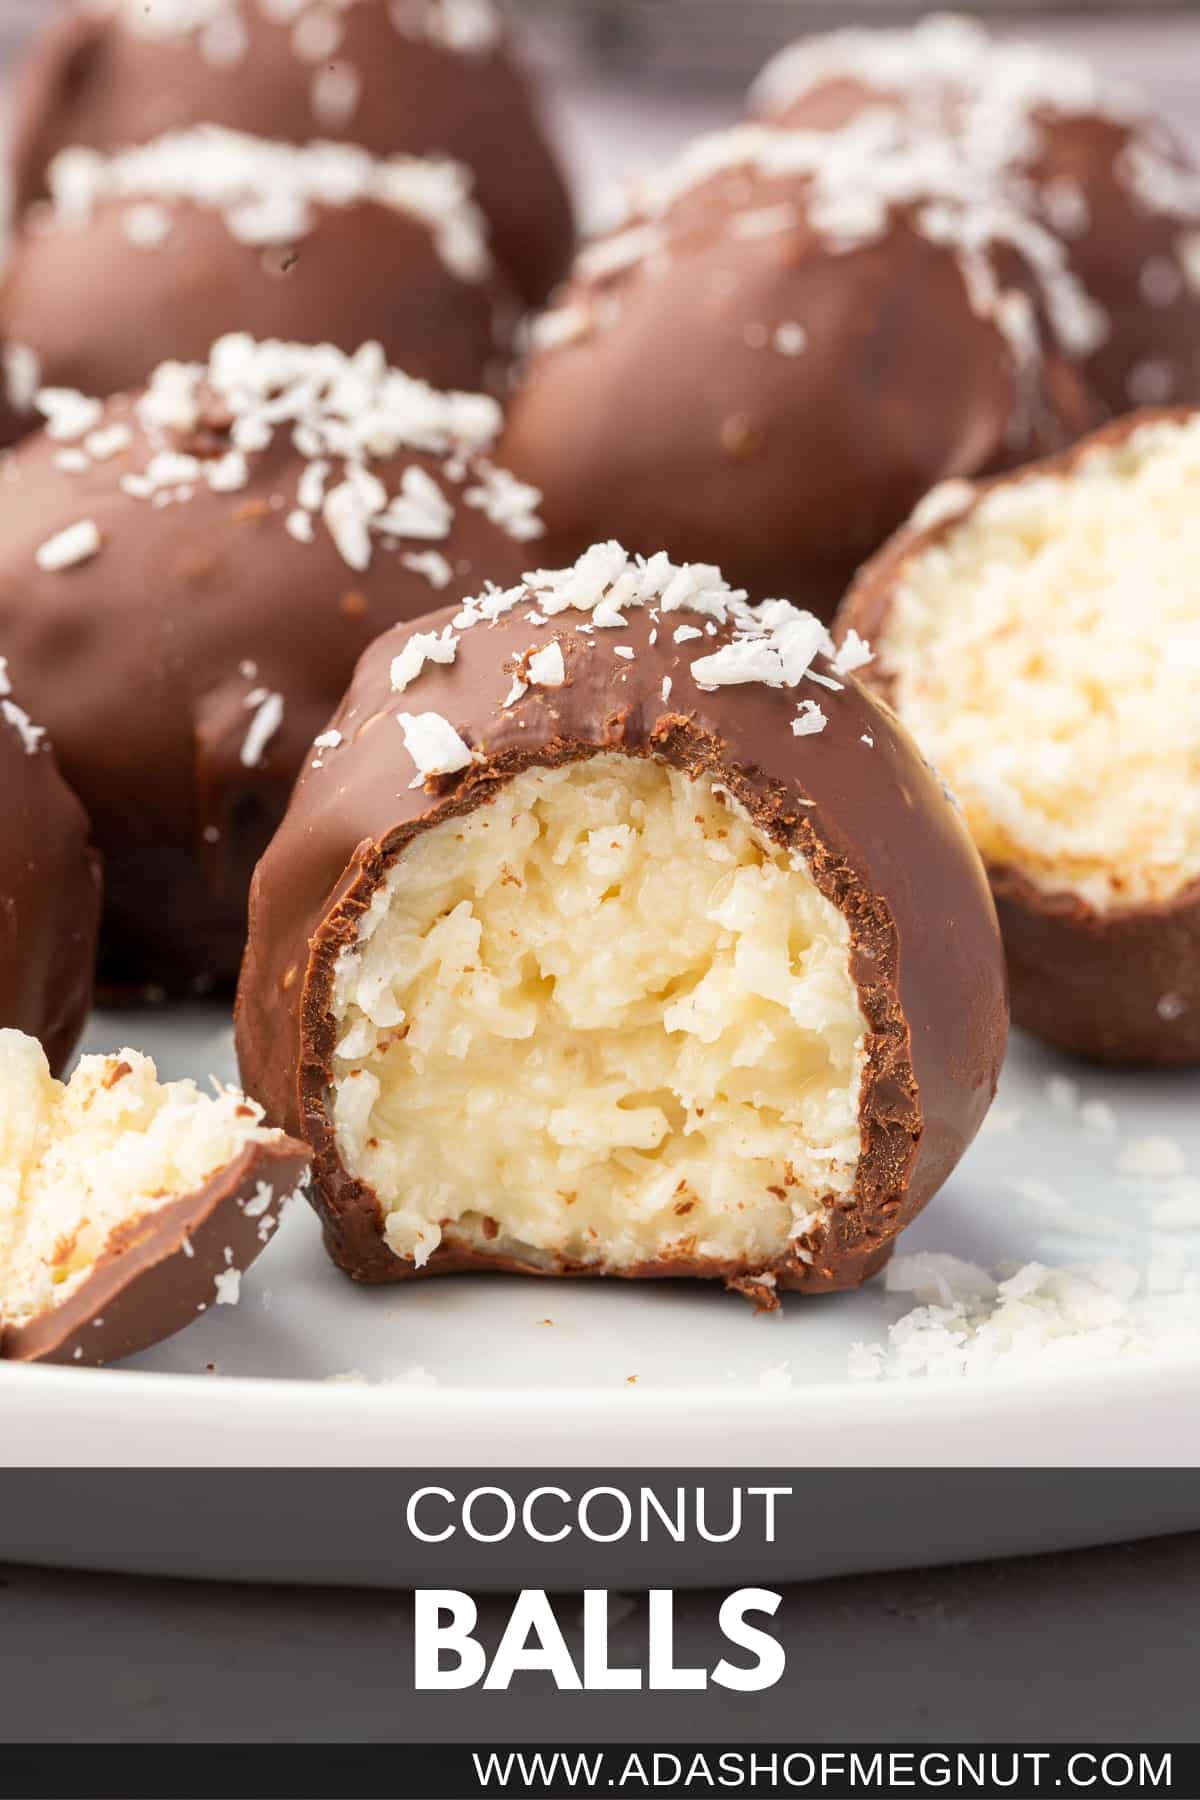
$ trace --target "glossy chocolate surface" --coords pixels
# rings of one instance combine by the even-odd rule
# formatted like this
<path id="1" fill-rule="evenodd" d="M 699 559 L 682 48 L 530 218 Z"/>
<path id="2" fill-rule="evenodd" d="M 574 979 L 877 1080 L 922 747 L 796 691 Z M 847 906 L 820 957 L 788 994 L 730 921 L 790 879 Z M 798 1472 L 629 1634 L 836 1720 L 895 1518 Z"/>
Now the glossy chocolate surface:
<path id="1" fill-rule="evenodd" d="M 728 626 L 703 642 L 675 644 L 673 628 L 690 615 L 673 612 L 658 630 L 649 611 L 632 611 L 620 631 L 579 632 L 557 619 L 533 626 L 524 607 L 463 632 L 453 665 L 428 667 L 405 693 L 391 689 L 389 667 L 410 634 L 389 632 L 364 656 L 333 729 L 343 740 L 302 776 L 291 807 L 254 880 L 250 941 L 238 1003 L 238 1049 L 247 1090 L 314 1150 L 315 1195 L 332 1256 L 357 1280 L 402 1280 L 414 1272 L 385 1246 L 377 1198 L 342 1166 L 327 1105 L 335 1040 L 331 974 L 379 884 L 416 833 L 486 803 L 499 784 L 527 767 L 560 765 L 603 752 L 654 758 L 694 776 L 718 778 L 769 838 L 802 853 L 817 885 L 850 923 L 853 975 L 870 1032 L 860 1114 L 862 1149 L 853 1203 L 833 1210 L 808 1263 L 789 1254 L 772 1271 L 779 1285 L 813 1291 L 854 1285 L 883 1265 L 893 1238 L 941 1186 L 974 1136 L 991 1102 L 1005 1045 L 1007 1009 L 1000 943 L 983 869 L 956 812 L 894 716 L 851 678 L 836 689 L 806 687 L 828 716 L 825 730 L 798 738 L 790 729 L 796 694 L 751 684 L 701 692 L 689 672 L 696 655 L 728 641 Z M 416 787 L 396 715 L 413 709 L 440 712 L 480 756 L 465 772 Z M 561 642 L 566 683 L 502 705 L 527 651 Z M 751 1270 L 685 1259 L 614 1273 L 717 1276 L 770 1303 Z M 429 1272 L 487 1265 L 488 1259 L 449 1246 L 434 1253 Z M 425 621 L 426 630 L 452 622 L 448 611 Z M 634 650 L 631 660 L 615 655 L 612 639 Z M 568 1265 L 552 1273 L 603 1273 Z"/>

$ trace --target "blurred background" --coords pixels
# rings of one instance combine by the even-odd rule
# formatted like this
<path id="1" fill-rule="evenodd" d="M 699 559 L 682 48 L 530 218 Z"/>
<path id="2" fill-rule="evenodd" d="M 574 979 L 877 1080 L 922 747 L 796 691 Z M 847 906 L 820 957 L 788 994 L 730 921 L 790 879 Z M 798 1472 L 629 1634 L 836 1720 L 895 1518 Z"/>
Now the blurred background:
<path id="1" fill-rule="evenodd" d="M 912 4 L 910 0 L 506 0 L 510 11 L 523 22 L 526 56 L 548 76 L 546 105 L 574 178 L 585 225 L 605 221 L 621 184 L 629 175 L 674 152 L 690 134 L 736 121 L 750 80 L 773 51 L 805 31 L 860 24 L 905 23 L 933 10 L 976 15 L 1002 31 L 1074 48 L 1107 70 L 1144 86 L 1176 129 L 1200 148 L 1200 0 L 978 0 L 940 6 Z M 9 64 L 37 26 L 70 0 L 0 0 L 0 59 Z"/>

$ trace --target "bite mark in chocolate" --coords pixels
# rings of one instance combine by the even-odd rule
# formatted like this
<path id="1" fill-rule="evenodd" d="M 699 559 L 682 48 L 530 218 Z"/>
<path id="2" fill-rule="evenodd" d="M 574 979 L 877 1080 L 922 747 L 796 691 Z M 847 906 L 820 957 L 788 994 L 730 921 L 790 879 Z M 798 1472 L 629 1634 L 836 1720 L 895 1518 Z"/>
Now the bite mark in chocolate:
<path id="1" fill-rule="evenodd" d="M 422 622 L 421 645 L 444 651 L 414 674 L 413 633 L 392 631 L 371 648 L 255 879 L 250 943 L 238 1001 L 238 1046 L 246 1087 L 313 1147 L 317 1203 L 332 1256 L 356 1279 L 381 1282 L 469 1267 L 510 1267 L 546 1275 L 691 1276 L 812 1291 L 854 1285 L 883 1264 L 893 1237 L 942 1184 L 984 1117 L 1004 1050 L 1006 1006 L 999 940 L 982 870 L 960 821 L 909 740 L 848 673 L 862 647 L 837 655 L 819 622 L 783 602 L 755 609 L 712 568 L 633 560 L 606 543 L 566 571 L 542 571 Z M 413 717 L 439 722 L 467 753 L 460 766 L 433 768 L 410 741 Z M 818 697 L 827 728 L 798 737 L 787 728 Z M 553 650 L 563 679 L 541 687 L 521 677 Z"/>

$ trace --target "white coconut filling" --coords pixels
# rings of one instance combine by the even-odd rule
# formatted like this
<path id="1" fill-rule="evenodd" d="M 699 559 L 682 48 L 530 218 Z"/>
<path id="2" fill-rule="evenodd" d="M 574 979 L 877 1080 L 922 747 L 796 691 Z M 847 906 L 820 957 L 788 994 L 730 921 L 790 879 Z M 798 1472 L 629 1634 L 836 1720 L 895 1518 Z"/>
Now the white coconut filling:
<path id="1" fill-rule="evenodd" d="M 756 1271 L 780 1256 L 853 1188 L 860 1146 L 858 1111 L 866 1031 L 851 970 L 847 921 L 817 889 L 805 864 L 768 841 L 720 787 L 648 761 L 608 753 L 562 769 L 530 769 L 507 783 L 490 803 L 417 836 L 396 861 L 337 968 L 332 1006 L 339 1034 L 330 1101 L 343 1165 L 377 1192 L 391 1250 L 421 1267 L 441 1243 L 550 1265 L 561 1258 L 618 1271 L 659 1259 L 729 1261 Z"/>
<path id="2" fill-rule="evenodd" d="M 895 676 L 898 710 L 959 796 L 977 844 L 988 861 L 1016 865 L 1039 889 L 1077 894 L 1098 911 L 1171 900 L 1200 873 L 1200 454 L 1200 419 L 1143 425 L 1123 444 L 1093 448 L 1068 475 L 1025 480 L 998 488 L 940 544 L 907 563 L 878 653 L 882 667 Z"/>
<path id="3" fill-rule="evenodd" d="M 206 1097 L 191 1081 L 160 1085 L 153 1061 L 133 1051 L 83 1058 L 67 1085 L 52 1079 L 41 1044 L 17 1031 L 0 1031 L 0 1319 L 17 1327 L 67 1300 L 88 1278 L 117 1229 L 197 1191 L 234 1160 L 248 1143 L 275 1141 L 280 1134 L 263 1128 L 261 1109 L 233 1090 Z M 274 1196 L 264 1196 L 264 1216 Z"/>

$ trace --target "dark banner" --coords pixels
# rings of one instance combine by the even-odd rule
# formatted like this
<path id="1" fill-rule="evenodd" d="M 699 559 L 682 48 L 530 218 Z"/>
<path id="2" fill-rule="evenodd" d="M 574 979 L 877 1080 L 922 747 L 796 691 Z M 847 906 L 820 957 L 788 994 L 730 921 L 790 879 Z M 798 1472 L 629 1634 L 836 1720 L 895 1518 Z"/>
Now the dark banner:
<path id="1" fill-rule="evenodd" d="M 518 1800 L 594 1800 L 600 1796 L 655 1796 L 657 1800 L 701 1800 L 704 1795 L 826 1796 L 833 1800 L 894 1796 L 1034 1800 L 1043 1795 L 1084 1795 L 1090 1800 L 1120 1800 L 1200 1794 L 1200 1746 L 1007 1746 L 664 1745 L 592 1746 L 543 1744 L 518 1747 L 384 1746 L 340 1747 L 220 1746 L 23 1748 L 0 1749 L 0 1798 L 20 1800 L 234 1800 L 473 1800 L 477 1796 L 511 1796 Z"/>

